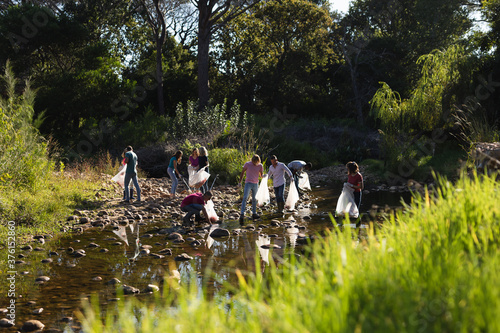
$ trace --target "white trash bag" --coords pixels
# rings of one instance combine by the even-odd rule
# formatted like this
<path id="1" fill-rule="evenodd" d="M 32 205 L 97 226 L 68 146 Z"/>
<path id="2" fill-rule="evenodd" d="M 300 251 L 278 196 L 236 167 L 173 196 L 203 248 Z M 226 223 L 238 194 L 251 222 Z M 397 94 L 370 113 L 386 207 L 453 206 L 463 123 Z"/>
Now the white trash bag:
<path id="1" fill-rule="evenodd" d="M 114 181 L 118 183 L 121 187 L 124 187 L 124 181 L 127 164 L 120 166 L 119 171 L 112 179 L 112 181 Z"/>
<path id="2" fill-rule="evenodd" d="M 189 165 L 187 169 L 188 171 L 188 178 L 190 179 L 197 173 L 197 169 L 194 167 L 190 165 Z"/>
<path id="3" fill-rule="evenodd" d="M 257 205 L 260 207 L 270 203 L 270 195 L 268 187 L 268 176 L 267 174 L 262 177 L 262 178 L 256 194 Z"/>
<path id="4" fill-rule="evenodd" d="M 336 208 L 336 215 L 342 215 L 349 214 L 349 217 L 355 218 L 359 218 L 359 212 L 354 200 L 354 189 L 347 184 L 349 183 L 345 183 L 341 194 L 339 197 Z"/>
<path id="5" fill-rule="evenodd" d="M 212 200 L 208 200 L 206 204 L 205 203 L 205 208 L 208 216 L 207 217 L 208 220 L 212 223 L 217 222 L 219 219 L 218 215 L 216 213 L 214 208 L 214 204 Z"/>
<path id="6" fill-rule="evenodd" d="M 299 188 L 303 190 L 310 191 L 311 189 L 311 188 L 308 175 L 306 172 L 302 172 L 301 174 L 300 172 L 300 178 L 299 176 L 298 182 Z"/>
<path id="7" fill-rule="evenodd" d="M 285 203 L 285 208 L 292 210 L 295 209 L 296 204 L 299 199 L 299 194 L 295 185 L 295 181 L 291 180 L 287 197 Z"/>
<path id="8" fill-rule="evenodd" d="M 206 166 L 195 173 L 192 177 L 190 175 L 189 180 L 189 185 L 190 187 L 199 188 L 209 179 L 210 175 L 209 173 L 205 171 Z"/>

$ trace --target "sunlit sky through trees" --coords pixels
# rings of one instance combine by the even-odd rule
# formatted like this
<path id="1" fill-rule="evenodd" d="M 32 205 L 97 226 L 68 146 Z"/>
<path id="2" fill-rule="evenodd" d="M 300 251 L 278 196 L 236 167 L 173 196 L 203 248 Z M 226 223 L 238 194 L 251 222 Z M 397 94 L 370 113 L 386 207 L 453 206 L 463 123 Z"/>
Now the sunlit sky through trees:
<path id="1" fill-rule="evenodd" d="M 350 0 L 330 0 L 331 5 L 333 10 L 338 10 L 338 11 L 346 13 L 348 11 Z"/>

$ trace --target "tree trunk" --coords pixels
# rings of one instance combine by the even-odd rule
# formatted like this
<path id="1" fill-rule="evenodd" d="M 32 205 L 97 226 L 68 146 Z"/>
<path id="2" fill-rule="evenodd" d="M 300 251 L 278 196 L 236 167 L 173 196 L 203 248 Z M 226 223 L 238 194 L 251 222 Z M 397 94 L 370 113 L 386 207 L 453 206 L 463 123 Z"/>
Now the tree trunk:
<path id="1" fill-rule="evenodd" d="M 351 65 L 350 70 L 351 78 L 354 97 L 356 113 L 358 123 L 361 125 L 364 123 L 363 115 L 362 110 L 362 105 L 361 98 L 357 82 L 357 69 L 355 65 L 354 69 Z"/>
<path id="2" fill-rule="evenodd" d="M 199 22 L 198 26 L 199 30 L 198 39 L 198 88 L 199 106 L 199 110 L 203 111 L 209 102 L 209 49 L 211 34 L 209 23 L 209 17 L 208 8 L 202 8 L 200 5 L 199 12 Z"/>
<path id="3" fill-rule="evenodd" d="M 159 40 L 157 40 L 156 43 L 156 70 L 157 92 L 158 112 L 161 116 L 165 114 L 164 98 L 163 89 L 163 79 L 162 56 L 162 47 L 163 43 Z"/>

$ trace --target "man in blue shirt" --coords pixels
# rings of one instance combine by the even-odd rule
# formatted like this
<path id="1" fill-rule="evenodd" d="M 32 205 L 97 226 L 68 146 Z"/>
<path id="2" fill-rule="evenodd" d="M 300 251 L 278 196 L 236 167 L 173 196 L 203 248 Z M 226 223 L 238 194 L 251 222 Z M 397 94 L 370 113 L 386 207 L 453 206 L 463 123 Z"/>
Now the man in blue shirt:
<path id="1" fill-rule="evenodd" d="M 141 190 L 138 183 L 136 165 L 137 167 L 137 155 L 133 152 L 133 148 L 129 145 L 126 149 L 125 157 L 126 169 L 124 182 L 125 192 L 125 202 L 130 202 L 129 184 L 131 179 L 136 189 L 137 195 L 137 201 L 141 201 Z"/>

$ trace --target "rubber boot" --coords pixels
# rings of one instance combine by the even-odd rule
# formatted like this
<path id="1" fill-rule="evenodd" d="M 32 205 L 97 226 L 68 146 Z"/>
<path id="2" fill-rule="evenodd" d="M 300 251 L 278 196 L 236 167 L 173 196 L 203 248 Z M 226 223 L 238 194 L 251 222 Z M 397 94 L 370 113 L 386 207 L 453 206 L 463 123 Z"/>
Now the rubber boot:
<path id="1" fill-rule="evenodd" d="M 129 189 L 130 195 L 130 200 L 133 200 L 134 199 L 133 195 L 134 189 L 132 188 Z"/>
<path id="2" fill-rule="evenodd" d="M 283 213 L 284 209 L 284 202 L 279 202 L 277 203 L 278 209 L 278 213 L 281 214 Z"/>

